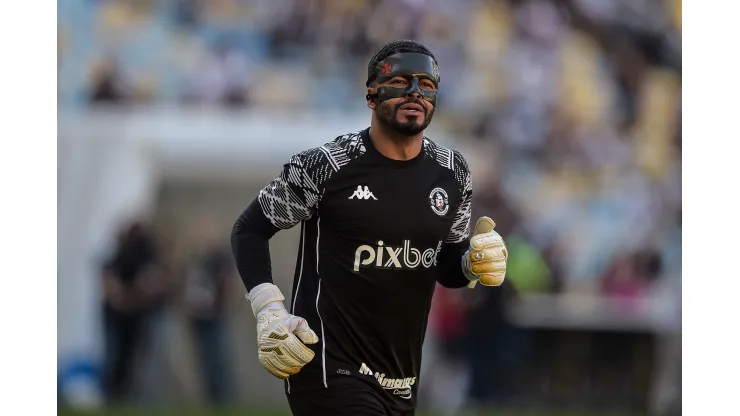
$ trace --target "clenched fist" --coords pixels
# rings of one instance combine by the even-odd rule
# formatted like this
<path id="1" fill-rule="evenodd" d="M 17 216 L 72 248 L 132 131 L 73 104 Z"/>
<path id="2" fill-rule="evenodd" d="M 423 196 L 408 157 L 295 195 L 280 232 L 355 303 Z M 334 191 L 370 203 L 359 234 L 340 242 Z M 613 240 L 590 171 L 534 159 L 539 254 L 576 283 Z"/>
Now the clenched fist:
<path id="1" fill-rule="evenodd" d="M 501 236 L 493 230 L 495 226 L 495 222 L 490 218 L 485 216 L 478 219 L 476 223 L 473 235 L 470 242 L 470 247 L 463 257 L 462 262 L 463 271 L 470 281 L 469 287 L 474 287 L 476 282 L 480 281 L 480 283 L 486 286 L 498 286 L 502 284 L 505 278 L 508 254 L 506 246 Z"/>
<path id="2" fill-rule="evenodd" d="M 318 343 L 318 338 L 305 319 L 291 314 L 286 310 L 282 302 L 284 298 L 278 287 L 272 284 L 264 283 L 254 288 L 246 297 L 250 302 L 257 321 L 258 351 L 260 363 L 272 374 L 280 379 L 284 379 L 299 372 L 301 368 L 314 358 L 315 353 L 304 344 Z"/>

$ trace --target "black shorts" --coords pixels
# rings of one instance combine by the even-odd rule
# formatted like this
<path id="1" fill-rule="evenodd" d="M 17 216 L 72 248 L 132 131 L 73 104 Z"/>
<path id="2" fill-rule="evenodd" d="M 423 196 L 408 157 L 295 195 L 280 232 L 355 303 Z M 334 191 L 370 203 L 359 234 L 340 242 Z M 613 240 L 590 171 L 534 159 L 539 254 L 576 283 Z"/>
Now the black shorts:
<path id="1" fill-rule="evenodd" d="M 334 385 L 328 388 L 289 394 L 287 396 L 289 405 L 293 416 L 414 416 L 414 411 L 402 412 L 392 410 L 378 393 L 368 386 L 360 383 Z"/>

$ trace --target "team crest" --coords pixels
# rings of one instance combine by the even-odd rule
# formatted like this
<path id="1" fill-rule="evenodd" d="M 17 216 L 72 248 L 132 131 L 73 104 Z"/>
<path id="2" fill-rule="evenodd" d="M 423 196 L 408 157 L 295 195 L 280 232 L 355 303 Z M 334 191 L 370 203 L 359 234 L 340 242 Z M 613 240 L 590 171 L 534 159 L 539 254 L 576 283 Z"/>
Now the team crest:
<path id="1" fill-rule="evenodd" d="M 448 212 L 449 208 L 448 195 L 444 189 L 437 187 L 432 190 L 429 196 L 430 205 L 432 209 L 436 214 L 440 216 L 444 216 Z"/>

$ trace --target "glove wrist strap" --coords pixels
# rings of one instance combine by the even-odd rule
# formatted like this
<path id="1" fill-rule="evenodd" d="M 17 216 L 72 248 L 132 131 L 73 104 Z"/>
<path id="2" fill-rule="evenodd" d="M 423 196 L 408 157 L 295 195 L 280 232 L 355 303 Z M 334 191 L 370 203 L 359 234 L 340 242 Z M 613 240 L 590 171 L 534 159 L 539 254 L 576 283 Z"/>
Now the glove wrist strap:
<path id="1" fill-rule="evenodd" d="M 271 283 L 263 283 L 253 288 L 250 292 L 245 295 L 246 298 L 250 303 L 254 316 L 257 317 L 261 310 L 268 306 L 272 309 L 285 309 L 285 308 L 282 302 L 285 299 L 279 288 L 275 285 Z"/>

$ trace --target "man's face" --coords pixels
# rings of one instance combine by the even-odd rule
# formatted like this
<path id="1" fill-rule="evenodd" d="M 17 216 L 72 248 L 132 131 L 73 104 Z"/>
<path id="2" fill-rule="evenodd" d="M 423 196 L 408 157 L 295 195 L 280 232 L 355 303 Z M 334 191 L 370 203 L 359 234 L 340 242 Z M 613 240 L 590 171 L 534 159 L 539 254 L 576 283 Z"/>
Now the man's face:
<path id="1" fill-rule="evenodd" d="M 434 106 L 428 101 L 422 98 L 418 93 L 417 93 L 398 98 L 392 98 L 376 104 L 375 111 L 380 122 L 388 128 L 402 136 L 410 137 L 418 134 L 426 129 L 432 120 L 434 112 Z M 398 76 L 377 84 L 377 87 L 384 86 L 390 86 L 396 88 L 407 88 L 410 81 L 403 77 Z M 419 79 L 418 84 L 420 90 L 433 91 L 437 89 L 431 80 L 425 79 Z"/>

